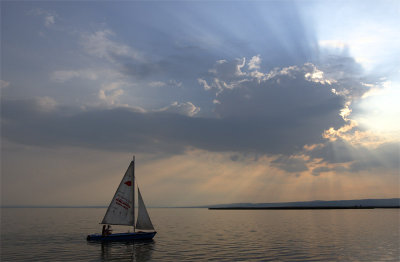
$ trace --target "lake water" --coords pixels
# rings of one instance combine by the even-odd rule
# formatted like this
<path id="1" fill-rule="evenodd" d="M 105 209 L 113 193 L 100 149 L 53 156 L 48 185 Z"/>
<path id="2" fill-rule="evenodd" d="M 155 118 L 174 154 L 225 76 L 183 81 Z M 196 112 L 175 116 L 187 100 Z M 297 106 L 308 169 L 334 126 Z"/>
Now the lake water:
<path id="1" fill-rule="evenodd" d="M 149 212 L 158 233 L 153 241 L 147 242 L 100 244 L 102 243 L 87 243 L 85 235 L 101 231 L 101 225 L 98 224 L 105 212 L 106 208 L 1 208 L 1 261 L 207 261 L 319 261 L 323 260 L 336 261 L 400 261 L 400 209 L 340 210 L 223 210 L 160 208 L 150 208 Z M 114 227 L 114 230 L 126 231 L 126 229 Z"/>

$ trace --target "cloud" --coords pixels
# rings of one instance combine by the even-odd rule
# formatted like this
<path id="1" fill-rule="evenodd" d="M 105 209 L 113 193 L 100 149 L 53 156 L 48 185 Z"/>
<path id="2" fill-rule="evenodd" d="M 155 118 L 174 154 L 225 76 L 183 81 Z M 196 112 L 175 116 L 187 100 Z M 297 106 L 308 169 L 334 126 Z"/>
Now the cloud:
<path id="1" fill-rule="evenodd" d="M 207 81 L 203 79 L 199 78 L 198 79 L 198 83 L 203 86 L 204 90 L 210 90 L 211 88 L 207 83 Z"/>
<path id="2" fill-rule="evenodd" d="M 317 79 L 311 76 L 319 72 L 315 65 L 308 63 L 301 66 L 294 66 L 282 68 L 277 68 L 265 73 L 257 71 L 259 74 L 253 74 L 256 69 L 248 71 L 243 70 L 241 75 L 236 75 L 238 61 L 234 61 L 230 66 L 228 62 L 223 64 L 217 63 L 211 79 L 208 83 L 204 78 L 201 84 L 211 90 L 215 90 L 216 98 L 218 102 L 215 107 L 215 113 L 222 118 L 251 118 L 255 121 L 264 122 L 269 122 L 271 130 L 279 130 L 283 133 L 287 132 L 296 137 L 311 134 L 317 141 L 323 132 L 331 126 L 341 127 L 345 122 L 338 114 L 345 104 L 345 98 L 332 92 L 332 86 L 336 86 L 333 80 L 329 82 L 325 79 L 323 73 L 319 73 Z M 295 130 L 305 133 L 291 132 Z"/>
<path id="3" fill-rule="evenodd" d="M 128 61 L 130 60 L 122 61 L 120 60 L 126 60 L 122 58 L 121 59 L 117 61 L 120 63 L 122 67 L 120 71 L 123 74 L 128 76 L 132 76 L 138 79 L 144 79 L 149 77 L 150 79 L 150 76 L 154 77 L 155 75 L 159 75 L 161 74 L 163 70 L 158 63 L 155 63 L 143 61 Z"/>
<path id="4" fill-rule="evenodd" d="M 119 97 L 124 94 L 123 86 L 127 85 L 127 83 L 123 82 L 115 82 L 107 84 L 106 84 L 102 86 L 98 93 L 98 98 L 103 101 L 108 105 L 115 105 L 117 101 L 118 97 Z"/>
<path id="5" fill-rule="evenodd" d="M 37 97 L 35 100 L 37 107 L 39 110 L 48 112 L 51 111 L 55 110 L 57 106 L 57 102 L 52 98 L 47 96 L 43 97 Z"/>
<path id="6" fill-rule="evenodd" d="M 166 107 L 165 107 L 155 111 L 158 112 L 164 112 L 180 114 L 192 117 L 193 116 L 197 114 L 200 110 L 200 108 L 195 106 L 193 103 L 189 102 L 187 102 L 179 103 L 175 101 L 170 105 Z"/>
<path id="7" fill-rule="evenodd" d="M 60 70 L 54 71 L 51 75 L 51 80 L 55 81 L 56 82 L 63 83 L 70 80 L 75 78 L 79 78 L 91 80 L 95 80 L 99 77 L 98 73 L 94 70 L 87 69 L 85 70 Z"/>
<path id="8" fill-rule="evenodd" d="M 285 156 L 279 156 L 279 157 L 272 161 L 271 160 L 272 165 L 277 167 L 290 173 L 297 173 L 305 171 L 309 170 L 308 169 L 306 162 L 303 158 L 290 156 L 291 157 Z"/>
<path id="9" fill-rule="evenodd" d="M 87 53 L 96 57 L 102 58 L 106 59 L 111 62 L 116 62 L 119 58 L 127 59 L 131 59 L 136 60 L 141 59 L 141 55 L 131 47 L 127 45 L 117 42 L 112 39 L 115 35 L 113 31 L 109 30 L 100 30 L 90 34 L 86 34 L 82 35 L 82 40 L 81 42 Z"/>
<path id="10" fill-rule="evenodd" d="M 66 115 L 60 110 L 55 110 L 52 115 L 40 116 L 35 103 L 13 100 L 5 101 L 3 112 L 8 124 L 4 126 L 4 134 L 12 140 L 21 141 L 21 136 L 26 143 L 51 145 L 43 134 L 49 133 L 51 142 L 57 144 L 69 144 L 126 151 L 132 149 L 170 153 L 184 151 L 190 147 L 219 152 L 232 151 L 244 153 L 249 152 L 264 154 L 279 154 L 290 156 L 303 151 L 304 146 L 325 142 L 322 134 L 331 127 L 338 129 L 347 123 L 339 113 L 346 105 L 346 96 L 332 92 L 332 88 L 345 90 L 347 82 L 333 81 L 327 82 L 327 74 L 312 64 L 308 63 L 301 65 L 274 69 L 267 72 L 258 71 L 259 67 L 245 67 L 246 58 L 229 61 L 217 61 L 207 80 L 202 78 L 199 83 L 203 85 L 210 81 L 208 92 L 216 92 L 213 101 L 215 117 L 194 117 L 201 109 L 192 102 L 175 102 L 164 108 L 139 112 L 122 106 L 117 100 L 122 96 L 124 83 L 116 81 L 102 86 L 98 93 L 98 98 L 113 106 L 113 109 L 95 108 L 76 112 L 72 115 Z M 297 158 L 286 160 L 282 159 L 277 165 L 297 172 L 304 167 Z M 326 159 L 330 157 L 328 147 L 319 153 L 325 155 Z M 13 111 L 20 111 L 27 110 L 24 114 L 9 116 Z M 249 60 L 254 64 L 262 58 L 253 58 Z M 31 116 L 28 123 L 24 122 L 27 116 Z M 30 135 L 23 134 L 31 129 Z M 259 75 L 251 74 L 257 70 Z M 21 129 L 22 123 L 26 127 Z"/>
<path id="11" fill-rule="evenodd" d="M 47 27 L 51 27 L 52 26 L 56 23 L 56 19 L 58 16 L 54 11 L 42 9 L 43 8 L 38 8 L 31 10 L 29 13 L 33 15 L 42 17 L 44 21 L 44 25 Z"/>
<path id="12" fill-rule="evenodd" d="M 85 147 L 107 149 L 121 151 L 135 151 L 175 153 L 182 152 L 191 147 L 220 152 L 225 151 L 271 153 L 282 153 L 289 154 L 301 150 L 304 144 L 311 144 L 322 139 L 320 135 L 321 130 L 316 130 L 307 123 L 302 123 L 296 119 L 299 115 L 286 119 L 281 116 L 263 116 L 259 118 L 230 118 L 209 118 L 189 117 L 199 111 L 192 103 L 175 103 L 159 112 L 140 113 L 127 108 L 99 109 L 92 109 L 88 111 L 79 111 L 72 114 L 65 114 L 68 110 L 62 108 L 52 111 L 52 114 L 43 114 L 39 109 L 38 104 L 30 100 L 5 100 L 3 103 L 4 137 L 22 143 L 50 146 L 65 145 L 77 145 Z M 321 114 L 321 109 L 316 111 Z"/>
<path id="13" fill-rule="evenodd" d="M 317 176 L 319 176 L 321 173 L 326 172 L 332 171 L 332 169 L 327 167 L 321 166 L 323 167 L 318 167 L 313 169 L 312 171 L 312 175 Z"/>
<path id="14" fill-rule="evenodd" d="M 165 82 L 161 81 L 152 81 L 147 84 L 151 87 L 167 87 L 165 86 L 174 87 L 178 87 L 180 88 L 184 85 L 183 84 L 182 82 L 171 79 L 171 80 Z"/>
<path id="15" fill-rule="evenodd" d="M 360 64 L 357 63 L 354 58 L 351 57 L 344 53 L 331 53 L 322 51 L 317 65 L 318 69 L 322 71 L 325 78 L 328 82 L 333 82 L 332 87 L 335 93 L 344 97 L 349 101 L 361 98 L 364 94 L 370 90 L 370 85 L 378 83 L 381 81 L 376 75 L 366 75 Z"/>
<path id="16" fill-rule="evenodd" d="M 312 169 L 314 176 L 329 169 L 338 171 L 358 169 L 359 154 L 366 155 L 358 146 L 363 145 L 362 140 L 356 144 L 355 137 L 360 136 L 363 132 L 351 118 L 353 100 L 359 98 L 373 86 L 358 70 L 352 59 L 333 57 L 329 65 L 321 66 L 316 62 L 271 69 L 266 71 L 262 71 L 261 54 L 248 59 L 218 60 L 206 75 L 196 80 L 204 93 L 209 94 L 214 115 L 199 116 L 200 108 L 193 102 L 173 102 L 167 106 L 157 109 L 137 110 L 134 106 L 121 103 L 131 82 L 122 77 L 109 79 L 108 83 L 101 85 L 97 92 L 97 97 L 106 107 L 92 107 L 88 109 L 67 109 L 56 104 L 51 105 L 52 110 L 43 111 L 39 103 L 29 100 L 5 100 L 3 104 L 4 135 L 7 139 L 21 143 L 49 146 L 79 146 L 91 148 L 118 151 L 140 151 L 152 153 L 179 154 L 193 148 L 216 152 L 234 152 L 238 154 L 275 155 L 272 165 L 289 173 L 301 173 Z M 73 78 L 95 78 L 99 75 L 90 70 L 64 71 L 53 72 L 53 81 L 65 82 Z M 182 82 L 171 80 L 167 81 L 151 81 L 147 85 L 154 88 L 162 88 L 166 86 L 182 87 Z M 105 47 L 97 54 L 106 58 L 113 48 Z M 314 159 L 322 159 L 320 164 L 313 163 Z M 348 69 L 353 70 L 354 75 L 348 74 Z M 121 52 L 128 57 L 130 52 Z M 331 165 L 322 169 L 325 164 Z M 311 159 L 304 158 L 303 154 Z"/>
<path id="17" fill-rule="evenodd" d="M 248 68 L 249 70 L 260 69 L 261 60 L 260 55 L 256 55 L 258 56 L 253 56 L 249 62 L 248 63 Z"/>
<path id="18" fill-rule="evenodd" d="M 356 154 L 355 149 L 349 144 L 345 141 L 341 140 L 337 140 L 333 142 L 328 142 L 315 148 L 308 153 L 313 158 L 321 158 L 330 163 L 347 163 L 353 161 Z"/>
<path id="19" fill-rule="evenodd" d="M 10 84 L 11 83 L 3 80 L 0 80 L 0 89 L 2 89 L 8 87 Z"/>
<path id="20" fill-rule="evenodd" d="M 166 86 L 166 83 L 161 81 L 153 81 L 148 84 L 148 85 L 152 87 L 161 87 Z"/>

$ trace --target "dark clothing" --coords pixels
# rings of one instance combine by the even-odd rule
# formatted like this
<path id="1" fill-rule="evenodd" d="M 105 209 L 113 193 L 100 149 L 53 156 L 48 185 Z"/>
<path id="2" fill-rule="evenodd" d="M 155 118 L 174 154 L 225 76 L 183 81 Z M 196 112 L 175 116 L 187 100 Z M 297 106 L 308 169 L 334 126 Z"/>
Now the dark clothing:
<path id="1" fill-rule="evenodd" d="M 102 236 L 106 236 L 106 225 L 103 225 L 102 230 Z"/>

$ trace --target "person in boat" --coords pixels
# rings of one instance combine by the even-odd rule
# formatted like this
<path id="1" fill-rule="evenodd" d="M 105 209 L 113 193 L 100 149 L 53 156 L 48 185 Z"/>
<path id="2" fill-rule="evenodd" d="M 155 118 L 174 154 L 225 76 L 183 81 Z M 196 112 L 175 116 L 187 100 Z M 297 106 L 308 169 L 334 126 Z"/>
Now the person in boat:
<path id="1" fill-rule="evenodd" d="M 111 225 L 107 225 L 107 229 L 105 230 L 105 234 L 106 236 L 111 235 L 113 230 L 112 231 Z"/>
<path id="2" fill-rule="evenodd" d="M 106 236 L 106 225 L 103 225 L 102 230 L 102 236 Z"/>

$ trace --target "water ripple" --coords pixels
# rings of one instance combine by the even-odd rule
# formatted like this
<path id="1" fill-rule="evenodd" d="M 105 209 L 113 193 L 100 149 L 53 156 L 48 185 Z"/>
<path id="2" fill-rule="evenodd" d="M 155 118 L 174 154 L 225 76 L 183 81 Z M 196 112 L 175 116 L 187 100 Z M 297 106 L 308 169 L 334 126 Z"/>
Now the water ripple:
<path id="1" fill-rule="evenodd" d="M 323 260 L 336 261 L 398 261 L 400 257 L 400 235 L 399 231 L 400 215 L 399 210 L 343 210 L 251 211 L 212 211 L 204 209 L 148 209 L 158 232 L 154 241 L 147 242 L 109 243 L 88 243 L 85 238 L 87 234 L 97 232 L 101 229 L 97 222 L 104 215 L 105 209 L 71 209 L 17 209 L 7 208 L 2 210 L 1 231 L 1 261 L 319 261 Z"/>

